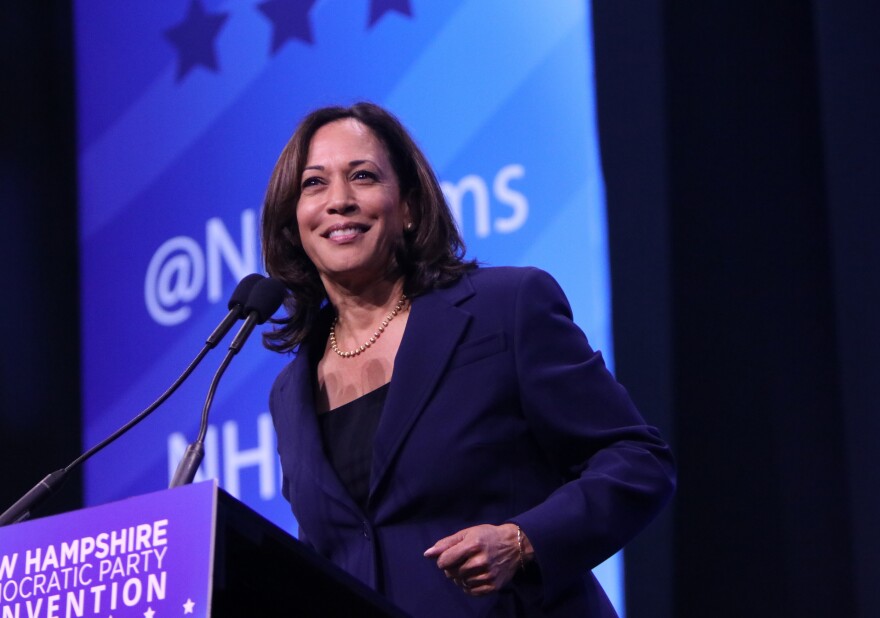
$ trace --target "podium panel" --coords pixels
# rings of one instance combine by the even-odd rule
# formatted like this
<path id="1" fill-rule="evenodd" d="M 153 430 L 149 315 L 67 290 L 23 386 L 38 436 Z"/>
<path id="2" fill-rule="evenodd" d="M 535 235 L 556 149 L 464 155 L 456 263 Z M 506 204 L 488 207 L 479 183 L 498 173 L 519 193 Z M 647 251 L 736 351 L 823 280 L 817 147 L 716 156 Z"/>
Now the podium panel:
<path id="1" fill-rule="evenodd" d="M 68 513 L 0 528 L 0 618 L 79 618 L 90 617 L 125 618 L 283 616 L 327 616 L 402 617 L 404 613 L 360 582 L 324 560 L 294 538 L 218 488 L 213 480 Z"/>

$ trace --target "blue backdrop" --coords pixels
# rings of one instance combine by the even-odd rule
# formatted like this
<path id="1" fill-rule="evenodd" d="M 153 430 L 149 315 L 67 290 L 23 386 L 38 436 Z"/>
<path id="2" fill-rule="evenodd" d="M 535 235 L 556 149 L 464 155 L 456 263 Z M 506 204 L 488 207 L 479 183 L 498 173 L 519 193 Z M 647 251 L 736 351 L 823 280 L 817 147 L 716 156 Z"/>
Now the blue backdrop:
<path id="1" fill-rule="evenodd" d="M 90 447 L 148 405 L 183 369 L 224 314 L 226 300 L 238 279 L 261 268 L 258 237 L 259 207 L 274 161 L 300 118 L 316 106 L 370 99 L 399 115 L 434 164 L 467 243 L 469 255 L 489 264 L 537 265 L 554 274 L 568 294 L 578 322 L 612 365 L 605 206 L 596 132 L 589 3 L 584 0 L 527 1 L 475 0 L 176 0 L 164 2 L 76 2 L 75 9 L 77 60 L 84 414 L 84 445 Z M 225 489 L 293 533 L 296 525 L 282 497 L 267 395 L 275 375 L 289 359 L 263 350 L 255 340 L 234 360 L 215 398 L 202 476 L 218 478 Z M 207 386 L 222 354 L 216 351 L 169 402 L 134 432 L 86 464 L 85 503 L 101 503 L 165 487 L 184 448 L 194 438 Z M 622 612 L 621 561 L 616 557 L 597 570 L 610 597 Z"/>

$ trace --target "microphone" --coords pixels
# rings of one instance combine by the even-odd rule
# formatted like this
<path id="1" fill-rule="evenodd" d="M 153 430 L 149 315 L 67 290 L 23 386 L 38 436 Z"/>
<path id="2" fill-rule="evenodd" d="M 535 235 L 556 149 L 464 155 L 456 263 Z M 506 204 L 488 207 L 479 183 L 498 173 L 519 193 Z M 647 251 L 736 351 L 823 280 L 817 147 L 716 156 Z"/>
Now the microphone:
<path id="1" fill-rule="evenodd" d="M 228 302 L 227 307 L 229 311 L 227 315 L 207 339 L 205 344 L 208 349 L 212 349 L 224 338 L 236 321 L 246 316 L 245 306 L 253 290 L 265 277 L 255 272 L 244 277 L 235 288 Z"/>
<path id="2" fill-rule="evenodd" d="M 88 450 L 66 467 L 51 473 L 38 483 L 0 516 L 0 526 L 21 522 L 29 518 L 32 512 L 59 488 L 70 472 L 139 423 L 169 398 L 194 370 L 208 352 L 215 347 L 229 331 L 236 321 L 248 315 L 246 308 L 247 302 L 258 283 L 266 279 L 261 275 L 254 273 L 243 278 L 238 284 L 232 294 L 228 303 L 228 313 L 207 339 L 205 344 L 198 354 L 185 370 L 165 392 L 148 407 L 97 445 Z"/>
<path id="3" fill-rule="evenodd" d="M 233 358 L 240 350 L 256 326 L 265 322 L 276 312 L 282 303 L 287 288 L 279 281 L 271 278 L 266 278 L 257 283 L 253 289 L 243 310 L 248 316 L 229 346 L 228 351 L 212 380 L 202 412 L 199 431 L 197 439 L 187 447 L 173 475 L 169 488 L 175 488 L 192 482 L 204 456 L 204 441 L 207 433 L 209 412 L 219 381 Z"/>

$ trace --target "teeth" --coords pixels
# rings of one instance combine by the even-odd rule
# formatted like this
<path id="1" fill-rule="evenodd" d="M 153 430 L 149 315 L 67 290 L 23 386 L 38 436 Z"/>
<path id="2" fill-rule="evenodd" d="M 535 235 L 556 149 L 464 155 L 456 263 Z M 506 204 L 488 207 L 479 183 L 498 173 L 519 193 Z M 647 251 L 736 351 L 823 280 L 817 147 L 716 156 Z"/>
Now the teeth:
<path id="1" fill-rule="evenodd" d="M 341 236 L 345 236 L 355 234 L 360 232 L 359 228 L 352 227 L 339 229 L 334 230 L 329 233 L 329 238 L 333 238 Z"/>

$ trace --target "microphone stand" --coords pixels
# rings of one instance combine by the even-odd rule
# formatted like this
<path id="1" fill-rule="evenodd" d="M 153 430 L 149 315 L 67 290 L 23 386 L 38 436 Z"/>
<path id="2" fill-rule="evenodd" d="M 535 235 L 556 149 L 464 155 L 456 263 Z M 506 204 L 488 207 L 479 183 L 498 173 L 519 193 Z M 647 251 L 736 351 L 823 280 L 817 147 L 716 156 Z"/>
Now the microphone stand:
<path id="1" fill-rule="evenodd" d="M 102 441 L 88 450 L 64 468 L 52 472 L 39 482 L 0 516 L 0 526 L 18 523 L 29 518 L 32 512 L 50 496 L 54 494 L 70 473 L 91 457 L 138 424 L 169 398 L 190 375 L 209 351 L 215 347 L 241 315 L 241 305 L 235 305 L 207 339 L 205 345 L 184 371 L 165 392 L 144 410 Z M 252 278 L 248 287 L 252 287 L 257 278 Z"/>
<path id="2" fill-rule="evenodd" d="M 204 456 L 204 442 L 207 432 L 209 411 L 219 382 L 233 358 L 240 350 L 255 327 L 265 321 L 280 306 L 283 290 L 281 284 L 272 279 L 266 279 L 253 289 L 256 295 L 270 297 L 259 299 L 261 305 L 250 311 L 244 323 L 229 346 L 228 351 L 213 378 L 203 407 L 197 439 L 187 447 L 172 478 L 169 489 L 192 483 Z M 246 311 L 251 307 L 245 306 Z"/>

